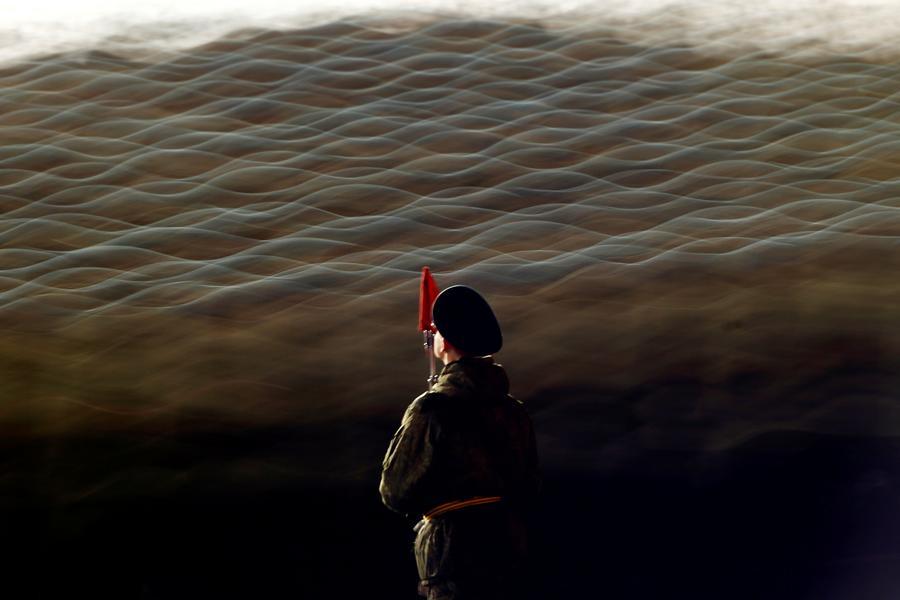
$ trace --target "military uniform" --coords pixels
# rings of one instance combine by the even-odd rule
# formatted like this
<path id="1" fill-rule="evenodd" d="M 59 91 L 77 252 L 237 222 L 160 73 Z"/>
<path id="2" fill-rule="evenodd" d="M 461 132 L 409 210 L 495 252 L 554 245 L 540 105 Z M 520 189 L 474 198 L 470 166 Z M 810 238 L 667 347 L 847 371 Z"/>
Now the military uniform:
<path id="1" fill-rule="evenodd" d="M 489 357 L 464 357 L 445 366 L 433 390 L 416 398 L 407 409 L 384 459 L 380 490 L 384 503 L 393 510 L 409 515 L 425 515 L 416 527 L 415 555 L 420 578 L 420 592 L 430 600 L 462 600 L 516 598 L 526 549 L 524 514 L 538 492 L 537 454 L 531 421 L 521 402 L 508 395 L 509 384 L 505 371 Z"/>

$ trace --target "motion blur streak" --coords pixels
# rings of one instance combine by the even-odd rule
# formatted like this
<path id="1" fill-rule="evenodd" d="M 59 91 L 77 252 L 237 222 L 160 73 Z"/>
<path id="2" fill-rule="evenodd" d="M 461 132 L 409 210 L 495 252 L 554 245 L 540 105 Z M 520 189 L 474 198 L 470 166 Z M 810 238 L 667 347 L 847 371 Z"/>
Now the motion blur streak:
<path id="1" fill-rule="evenodd" d="M 897 445 L 900 338 L 900 69 L 885 46 L 813 52 L 801 44 L 751 52 L 722 34 L 711 47 L 659 41 L 665 19 L 637 26 L 567 28 L 526 21 L 428 19 L 391 28 L 349 21 L 290 31 L 245 31 L 150 61 L 97 50 L 10 62 L 0 69 L 0 274 L 0 431 L 4 433 L 3 494 L 5 505 L 32 515 L 53 541 L 93 539 L 94 525 L 117 540 L 100 507 L 226 497 L 236 489 L 251 495 L 313 485 L 373 488 L 385 440 L 404 406 L 425 384 L 419 336 L 413 331 L 419 269 L 428 264 L 441 288 L 465 282 L 489 297 L 505 330 L 502 360 L 534 417 L 548 476 L 643 477 L 716 485 L 759 457 L 796 457 L 825 440 L 858 440 Z M 880 507 L 898 482 L 881 446 L 835 498 L 863 509 L 855 533 L 898 528 Z M 135 567 L 121 572 L 161 594 L 165 582 Z M 829 559 L 849 561 L 862 546 L 891 554 L 887 543 L 840 547 Z M 142 531 L 145 536 L 170 531 L 162 518 Z"/>

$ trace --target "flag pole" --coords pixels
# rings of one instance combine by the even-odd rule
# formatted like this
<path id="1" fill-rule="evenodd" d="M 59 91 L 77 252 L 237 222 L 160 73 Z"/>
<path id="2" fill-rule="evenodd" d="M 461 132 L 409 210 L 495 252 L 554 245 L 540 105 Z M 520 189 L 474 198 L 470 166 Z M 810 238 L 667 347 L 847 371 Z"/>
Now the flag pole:
<path id="1" fill-rule="evenodd" d="M 427 386 L 428 392 L 432 390 L 433 386 L 437 379 L 435 363 L 435 357 L 433 352 L 434 334 L 430 331 L 423 331 L 424 341 L 424 348 L 429 360 L 429 376 L 427 380 Z"/>
<path id="2" fill-rule="evenodd" d="M 429 376 L 427 380 L 428 391 L 431 391 L 438 378 L 436 373 L 435 358 L 433 351 L 434 339 L 434 331 L 432 321 L 432 306 L 438 293 L 438 289 L 431 274 L 429 267 L 423 266 L 420 284 L 419 309 L 419 330 L 423 332 L 424 348 L 429 360 Z"/>

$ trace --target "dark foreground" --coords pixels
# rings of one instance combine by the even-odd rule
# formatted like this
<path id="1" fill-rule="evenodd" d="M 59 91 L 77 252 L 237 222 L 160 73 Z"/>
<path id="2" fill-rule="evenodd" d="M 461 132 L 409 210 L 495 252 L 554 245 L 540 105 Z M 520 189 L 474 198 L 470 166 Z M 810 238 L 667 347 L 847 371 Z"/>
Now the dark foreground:
<path id="1" fill-rule="evenodd" d="M 212 463 L 245 463 L 261 470 L 275 454 L 297 452 L 297 462 L 310 459 L 300 448 L 376 454 L 378 434 L 391 435 L 386 423 L 361 436 L 356 450 L 339 449 L 351 436 L 347 430 L 315 435 L 308 431 L 225 432 L 155 446 L 127 436 L 72 440 L 49 447 L 31 447 L 7 461 L 3 489 L 6 598 L 352 598 L 415 599 L 415 572 L 411 551 L 411 521 L 382 508 L 377 493 L 377 467 L 366 466 L 353 484 L 336 472 L 331 483 L 304 484 L 295 472 L 269 473 L 252 484 L 213 475 Z M 536 517 L 532 598 L 738 598 L 856 600 L 900 597 L 900 444 L 897 440 L 832 437 L 787 433 L 764 435 L 718 458 L 647 456 L 624 473 L 601 475 L 555 470 L 547 472 L 543 505 Z M 115 481 L 90 489 L 64 489 L 100 473 L 100 465 L 121 475 Z M 163 473 L 175 474 L 168 488 L 160 487 Z"/>

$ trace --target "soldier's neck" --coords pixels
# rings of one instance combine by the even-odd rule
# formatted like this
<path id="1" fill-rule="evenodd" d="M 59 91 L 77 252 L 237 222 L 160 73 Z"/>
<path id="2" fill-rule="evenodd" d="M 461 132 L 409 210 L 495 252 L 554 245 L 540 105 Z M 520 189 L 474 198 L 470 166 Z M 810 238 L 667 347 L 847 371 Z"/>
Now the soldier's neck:
<path id="1" fill-rule="evenodd" d="M 454 349 L 447 349 L 445 352 L 441 353 L 440 357 L 439 357 L 445 366 L 451 363 L 459 360 L 465 356 Z"/>

